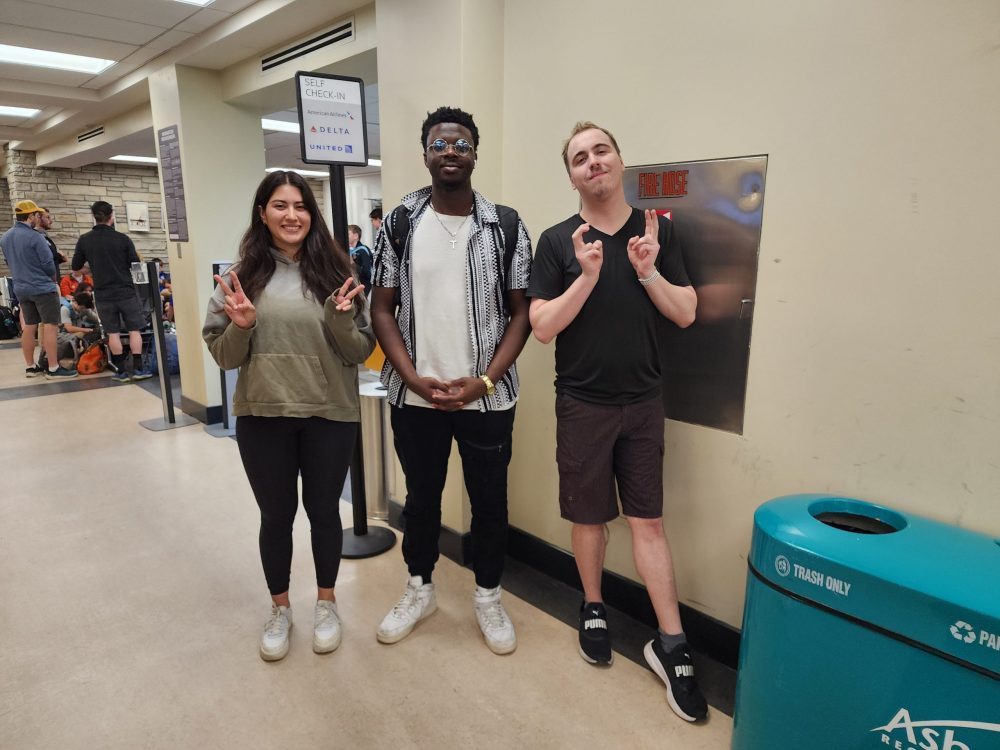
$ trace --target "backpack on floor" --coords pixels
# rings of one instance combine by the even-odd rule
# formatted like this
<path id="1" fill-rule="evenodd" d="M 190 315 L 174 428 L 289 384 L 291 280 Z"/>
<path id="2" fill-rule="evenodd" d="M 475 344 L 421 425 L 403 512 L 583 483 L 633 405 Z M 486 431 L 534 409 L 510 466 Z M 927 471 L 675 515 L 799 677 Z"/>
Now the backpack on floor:
<path id="1" fill-rule="evenodd" d="M 4 340 L 16 338 L 21 335 L 21 331 L 18 317 L 10 307 L 4 306 L 0 306 L 0 340 Z"/>
<path id="2" fill-rule="evenodd" d="M 88 345 L 81 354 L 77 362 L 77 371 L 82 375 L 87 375 L 101 373 L 108 365 L 103 342 L 99 341 Z"/>
<path id="3" fill-rule="evenodd" d="M 71 363 L 76 361 L 76 338 L 71 334 L 60 332 L 57 338 L 57 355 L 59 362 L 56 364 L 66 361 Z M 44 369 L 48 369 L 49 365 L 45 350 L 42 348 L 38 360 L 38 366 Z"/>

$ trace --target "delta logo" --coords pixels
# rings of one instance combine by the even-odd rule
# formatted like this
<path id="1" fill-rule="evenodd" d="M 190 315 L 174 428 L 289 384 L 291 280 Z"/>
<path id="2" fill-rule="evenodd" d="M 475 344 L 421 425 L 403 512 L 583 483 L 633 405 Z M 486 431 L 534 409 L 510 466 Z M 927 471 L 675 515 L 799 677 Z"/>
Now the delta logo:
<path id="1" fill-rule="evenodd" d="M 1000 724 L 973 721 L 955 720 L 926 720 L 914 721 L 906 708 L 901 708 L 887 725 L 869 730 L 874 733 L 880 733 L 881 745 L 896 750 L 980 750 L 980 748 L 995 747 L 992 743 L 977 748 L 973 738 L 984 739 L 979 732 L 991 732 L 1000 736 Z M 957 739 L 956 730 L 962 730 L 962 740 Z"/>

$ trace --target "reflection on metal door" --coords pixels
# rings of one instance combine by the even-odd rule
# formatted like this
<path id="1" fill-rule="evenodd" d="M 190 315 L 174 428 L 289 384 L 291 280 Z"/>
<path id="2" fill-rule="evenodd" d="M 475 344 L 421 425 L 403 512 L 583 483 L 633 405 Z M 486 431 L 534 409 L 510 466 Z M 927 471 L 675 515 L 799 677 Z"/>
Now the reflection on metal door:
<path id="1" fill-rule="evenodd" d="M 632 206 L 666 213 L 674 223 L 682 245 L 687 272 L 698 293 L 697 320 L 691 327 L 682 330 L 665 320 L 661 334 L 665 413 L 672 419 L 742 433 L 767 160 L 766 155 L 748 157 L 632 167 L 626 169 L 624 179 L 626 198 Z"/>

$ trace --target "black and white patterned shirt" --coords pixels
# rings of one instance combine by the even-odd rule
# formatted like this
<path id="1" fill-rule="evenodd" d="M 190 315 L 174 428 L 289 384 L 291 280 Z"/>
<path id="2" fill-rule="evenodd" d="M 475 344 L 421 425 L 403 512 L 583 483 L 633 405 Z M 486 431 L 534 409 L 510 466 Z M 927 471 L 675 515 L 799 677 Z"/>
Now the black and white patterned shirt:
<path id="1" fill-rule="evenodd" d="M 532 259 L 531 241 L 523 224 L 519 219 L 517 244 L 508 271 L 502 272 L 505 243 L 495 205 L 474 190 L 474 206 L 466 256 L 467 298 L 466 311 L 477 375 L 484 374 L 508 325 L 504 302 L 504 290 L 527 289 Z M 425 187 L 404 197 L 401 203 L 409 213 L 410 227 L 402 253 L 398 255 L 389 238 L 395 235 L 395 210 L 386 215 L 375 242 L 373 285 L 400 289 L 397 321 L 408 355 L 415 362 L 415 312 L 413 308 L 411 246 L 414 230 L 430 205 L 431 187 Z M 515 363 L 495 385 L 495 394 L 484 396 L 478 403 L 480 411 L 493 411 L 508 408 L 518 397 L 518 379 Z M 387 358 L 381 373 L 381 381 L 387 387 L 389 402 L 395 406 L 403 406 L 407 388 Z"/>

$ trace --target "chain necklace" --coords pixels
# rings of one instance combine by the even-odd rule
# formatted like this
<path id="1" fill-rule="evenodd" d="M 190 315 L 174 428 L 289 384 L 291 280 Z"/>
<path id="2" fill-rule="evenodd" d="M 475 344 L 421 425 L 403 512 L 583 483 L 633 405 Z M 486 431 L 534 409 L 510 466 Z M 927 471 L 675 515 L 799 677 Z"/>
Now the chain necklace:
<path id="1" fill-rule="evenodd" d="M 472 212 L 468 214 L 456 230 L 453 232 L 446 226 L 432 205 L 430 207 L 433 214 L 444 231 L 451 237 L 450 244 L 452 249 L 456 249 L 457 239 L 458 234 L 460 233 L 471 216 Z"/>

